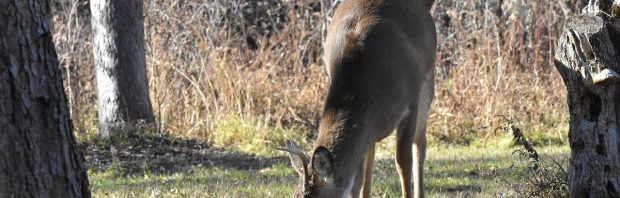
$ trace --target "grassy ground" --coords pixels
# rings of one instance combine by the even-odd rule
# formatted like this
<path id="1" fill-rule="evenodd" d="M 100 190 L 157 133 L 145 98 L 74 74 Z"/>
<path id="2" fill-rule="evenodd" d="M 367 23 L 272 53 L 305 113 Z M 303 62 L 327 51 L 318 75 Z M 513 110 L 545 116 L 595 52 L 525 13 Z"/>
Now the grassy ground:
<path id="1" fill-rule="evenodd" d="M 298 179 L 296 174 L 290 166 L 287 158 L 280 156 L 258 156 L 267 159 L 265 163 L 260 163 L 256 166 L 244 167 L 223 163 L 210 163 L 194 165 L 189 168 L 167 171 L 157 171 L 150 168 L 148 163 L 143 163 L 143 171 L 136 171 L 126 175 L 121 165 L 112 165 L 105 170 L 89 171 L 91 186 L 94 197 L 289 197 L 292 189 Z M 425 187 L 427 196 L 432 197 L 515 197 L 519 196 L 516 191 L 527 181 L 525 171 L 527 162 L 512 152 L 517 148 L 501 142 L 491 144 L 472 146 L 432 145 L 428 152 L 425 169 Z M 387 149 L 392 146 L 387 143 L 379 147 L 374 172 L 373 197 L 400 197 L 400 192 L 399 182 L 393 159 L 393 149 Z M 537 148 L 542 158 L 559 160 L 567 158 L 568 146 L 556 145 Z M 227 162 L 234 164 L 234 160 Z M 240 161 L 246 158 L 240 157 Z"/>

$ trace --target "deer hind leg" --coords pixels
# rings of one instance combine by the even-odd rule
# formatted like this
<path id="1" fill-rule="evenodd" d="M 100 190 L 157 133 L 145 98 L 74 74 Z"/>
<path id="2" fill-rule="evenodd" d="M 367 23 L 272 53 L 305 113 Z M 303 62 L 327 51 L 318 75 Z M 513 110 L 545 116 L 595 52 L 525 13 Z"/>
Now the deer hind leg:
<path id="1" fill-rule="evenodd" d="M 420 130 L 416 130 L 416 137 L 414 138 L 413 151 L 413 156 L 414 160 L 413 165 L 413 175 L 414 193 L 414 197 L 419 198 L 424 196 L 423 172 L 423 167 L 425 158 L 426 146 L 426 140 L 424 128 Z"/>
<path id="2" fill-rule="evenodd" d="M 418 104 L 417 119 L 414 121 L 416 122 L 415 133 L 413 143 L 413 155 L 414 160 L 413 165 L 414 189 L 415 197 L 417 198 L 424 197 L 423 169 L 425 158 L 427 141 L 426 138 L 426 125 L 429 111 L 431 103 L 433 99 L 434 91 L 434 80 L 432 74 L 423 84 L 421 88 L 420 96 Z"/>
<path id="3" fill-rule="evenodd" d="M 412 167 L 413 163 L 412 148 L 413 141 L 415 133 L 415 117 L 418 115 L 414 113 L 409 113 L 400 123 L 397 129 L 397 140 L 396 163 L 398 172 L 400 176 L 402 193 L 403 198 L 410 198 L 412 195 Z"/>
<path id="4" fill-rule="evenodd" d="M 365 198 L 370 197 L 370 190 L 372 179 L 372 172 L 375 147 L 373 143 L 370 148 L 366 152 L 365 156 L 360 164 L 354 183 L 353 187 L 350 193 L 350 198 L 356 198 L 363 197 Z"/>
<path id="5" fill-rule="evenodd" d="M 404 198 L 410 198 L 413 194 L 415 198 L 424 197 L 423 180 L 423 166 L 425 158 L 426 146 L 425 126 L 417 127 L 416 126 L 425 125 L 410 117 L 416 117 L 414 116 L 409 116 L 402 121 L 398 129 L 397 156 L 396 158 L 397 162 L 397 168 L 401 178 L 402 194 Z M 412 182 L 413 184 L 413 190 L 412 187 Z"/>
<path id="6" fill-rule="evenodd" d="M 398 127 L 397 138 L 397 168 L 401 178 L 402 193 L 403 197 L 408 198 L 414 195 L 414 197 L 424 197 L 423 180 L 423 166 L 425 158 L 426 148 L 426 121 L 434 93 L 434 75 L 430 75 L 422 84 L 418 100 L 413 102 L 410 106 L 410 113 L 400 123 Z M 412 179 L 413 181 L 413 191 L 412 188 Z"/>

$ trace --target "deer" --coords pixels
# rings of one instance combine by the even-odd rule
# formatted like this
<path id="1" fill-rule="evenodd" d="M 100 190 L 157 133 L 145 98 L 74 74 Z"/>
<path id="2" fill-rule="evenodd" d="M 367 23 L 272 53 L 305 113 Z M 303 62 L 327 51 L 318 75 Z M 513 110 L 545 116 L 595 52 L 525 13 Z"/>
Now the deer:
<path id="1" fill-rule="evenodd" d="M 423 180 L 423 168 L 426 152 L 426 122 L 434 95 L 434 68 L 436 56 L 436 28 L 430 12 L 434 0 L 344 0 L 337 8 L 333 16 L 324 45 L 324 60 L 329 78 L 329 87 L 318 129 L 318 134 L 311 157 L 307 155 L 293 142 L 289 140 L 285 148 L 278 148 L 288 152 L 293 167 L 300 176 L 299 182 L 294 191 L 293 197 L 315 198 L 370 197 L 375 149 L 375 144 L 388 136 L 396 129 L 396 165 L 400 178 L 403 197 L 424 197 Z"/>

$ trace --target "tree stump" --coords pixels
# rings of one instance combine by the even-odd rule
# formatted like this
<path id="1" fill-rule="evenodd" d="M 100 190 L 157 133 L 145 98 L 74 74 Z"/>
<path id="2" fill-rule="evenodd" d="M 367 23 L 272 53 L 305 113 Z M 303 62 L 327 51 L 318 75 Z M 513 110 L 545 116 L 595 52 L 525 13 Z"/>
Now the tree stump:
<path id="1" fill-rule="evenodd" d="M 562 77 L 568 91 L 567 99 L 570 113 L 569 136 L 571 151 L 571 156 L 569 162 L 569 181 L 570 197 L 620 197 L 620 137 L 618 133 L 620 112 L 620 92 L 619 85 L 620 77 L 617 72 L 620 72 L 620 23 L 619 19 L 604 12 L 599 11 L 599 6 L 609 2 L 597 0 L 584 9 L 585 14 L 578 15 L 568 19 L 558 45 L 555 55 L 555 65 Z"/>

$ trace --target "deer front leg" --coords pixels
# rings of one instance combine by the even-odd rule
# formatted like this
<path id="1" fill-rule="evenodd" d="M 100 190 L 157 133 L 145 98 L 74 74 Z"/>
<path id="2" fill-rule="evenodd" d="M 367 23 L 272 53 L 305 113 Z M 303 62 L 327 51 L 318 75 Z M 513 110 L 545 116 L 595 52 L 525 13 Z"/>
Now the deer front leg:
<path id="1" fill-rule="evenodd" d="M 371 196 L 372 173 L 374 164 L 375 147 L 374 143 L 369 149 L 366 154 L 365 158 L 364 173 L 364 178 L 365 176 L 362 192 L 362 197 L 365 198 L 370 198 Z"/>
<path id="2" fill-rule="evenodd" d="M 375 147 L 373 143 L 370 148 L 367 150 L 365 155 L 359 167 L 358 172 L 356 176 L 354 185 L 350 194 L 350 198 L 359 198 L 361 197 L 366 198 L 370 197 L 372 178 L 372 172 Z"/>
<path id="3" fill-rule="evenodd" d="M 364 170 L 364 161 L 362 160 L 363 161 L 359 164 L 357 174 L 356 174 L 353 186 L 349 195 L 350 198 L 359 198 L 359 197 L 361 190 L 362 187 L 364 183 L 364 174 L 363 176 Z"/>

